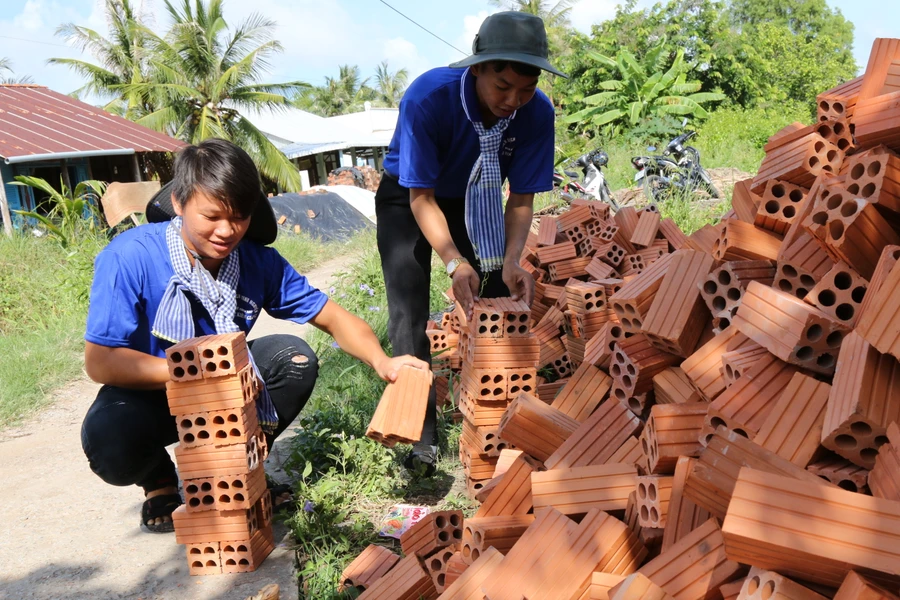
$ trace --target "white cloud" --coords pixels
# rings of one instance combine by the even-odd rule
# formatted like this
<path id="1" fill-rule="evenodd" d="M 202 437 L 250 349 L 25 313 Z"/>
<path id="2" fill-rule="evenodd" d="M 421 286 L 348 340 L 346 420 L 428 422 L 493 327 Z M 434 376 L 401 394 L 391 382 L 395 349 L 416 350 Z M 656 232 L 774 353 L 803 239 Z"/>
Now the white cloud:
<path id="1" fill-rule="evenodd" d="M 473 42 L 484 20 L 491 14 L 498 11 L 487 11 L 483 10 L 474 15 L 466 15 L 463 19 L 463 32 L 457 39 L 455 46 L 469 54 L 471 53 Z"/>
<path id="2" fill-rule="evenodd" d="M 433 66 L 428 60 L 421 56 L 416 45 L 402 37 L 387 39 L 383 45 L 383 53 L 384 59 L 388 61 L 389 69 L 392 71 L 402 68 L 407 69 L 409 75 L 408 79 L 410 83 L 417 77 Z"/>
<path id="3" fill-rule="evenodd" d="M 42 15 L 45 11 L 43 0 L 27 0 L 22 10 L 22 12 L 14 17 L 13 22 L 16 31 L 29 33 L 40 30 L 44 25 Z"/>
<path id="4" fill-rule="evenodd" d="M 614 17 L 617 4 L 621 3 L 617 0 L 582 0 L 573 6 L 569 14 L 571 23 L 578 31 L 588 34 L 591 32 L 591 26 Z"/>

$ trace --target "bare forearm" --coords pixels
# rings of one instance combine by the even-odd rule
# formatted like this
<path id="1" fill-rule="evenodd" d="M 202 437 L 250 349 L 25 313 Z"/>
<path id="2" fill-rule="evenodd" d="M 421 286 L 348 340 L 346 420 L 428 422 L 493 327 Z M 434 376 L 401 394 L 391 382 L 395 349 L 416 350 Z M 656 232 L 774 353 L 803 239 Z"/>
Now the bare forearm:
<path id="1" fill-rule="evenodd" d="M 461 255 L 453 241 L 446 218 L 438 205 L 434 195 L 434 191 L 429 189 L 410 189 L 411 208 L 418 225 L 431 246 L 445 264 Z"/>
<path id="2" fill-rule="evenodd" d="M 533 218 L 533 194 L 510 194 L 504 214 L 506 235 L 505 262 L 518 264 L 524 248 Z"/>
<path id="3" fill-rule="evenodd" d="M 164 389 L 169 376 L 166 359 L 149 355 L 139 351 L 127 348 L 114 348 L 93 344 L 87 341 L 85 351 L 85 366 L 88 376 L 97 383 L 132 389 Z"/>
<path id="4" fill-rule="evenodd" d="M 335 340 L 342 350 L 373 368 L 375 368 L 378 361 L 387 358 L 377 337 L 367 323 L 352 313 L 347 312 L 340 327 L 329 333 Z"/>

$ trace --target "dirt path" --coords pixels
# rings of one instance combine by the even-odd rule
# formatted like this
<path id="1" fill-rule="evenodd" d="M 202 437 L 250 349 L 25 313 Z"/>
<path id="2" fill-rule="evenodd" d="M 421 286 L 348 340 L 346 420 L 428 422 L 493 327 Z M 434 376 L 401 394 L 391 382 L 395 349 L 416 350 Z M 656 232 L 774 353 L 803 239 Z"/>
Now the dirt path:
<path id="1" fill-rule="evenodd" d="M 80 425 L 100 386 L 82 377 L 55 393 L 52 406 L 29 420 L 29 424 L 0 433 L 0 599 L 94 599 L 123 598 L 150 599 L 243 600 L 269 583 L 279 583 L 284 600 L 298 597 L 293 571 L 294 555 L 287 527 L 277 522 L 275 528 L 276 548 L 257 573 L 201 577 L 188 576 L 184 547 L 176 544 L 173 535 L 153 535 L 140 532 L 139 524 L 142 493 L 137 487 L 115 487 L 104 483 L 90 471 L 80 445 Z M 325 289 L 336 272 L 346 268 L 353 256 L 335 258 L 307 274 L 313 285 Z M 304 334 L 304 327 L 268 318 L 259 321 L 250 338 L 275 332 Z M 278 439 L 267 463 L 267 471 L 277 472 L 285 453 L 284 439 Z"/>

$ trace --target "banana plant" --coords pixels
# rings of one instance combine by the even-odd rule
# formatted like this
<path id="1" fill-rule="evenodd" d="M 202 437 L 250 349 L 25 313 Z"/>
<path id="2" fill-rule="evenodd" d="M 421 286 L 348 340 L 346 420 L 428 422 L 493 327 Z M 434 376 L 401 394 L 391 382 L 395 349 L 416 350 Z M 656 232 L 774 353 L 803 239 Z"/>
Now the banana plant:
<path id="1" fill-rule="evenodd" d="M 46 215 L 31 211 L 13 211 L 23 217 L 34 220 L 65 248 L 71 246 L 82 232 L 95 230 L 98 222 L 98 201 L 105 192 L 107 184 L 97 180 L 88 180 L 80 182 L 72 189 L 66 186 L 61 178 L 59 192 L 43 178 L 28 176 L 16 176 L 13 185 L 27 186 L 47 194 L 50 207 Z"/>
<path id="2" fill-rule="evenodd" d="M 605 127 L 609 133 L 619 133 L 626 125 L 635 126 L 648 116 L 678 115 L 704 118 L 709 114 L 702 105 L 711 102 L 725 100 L 724 94 L 712 92 L 700 92 L 701 85 L 700 81 L 687 81 L 687 73 L 691 68 L 684 62 L 684 50 L 680 48 L 670 66 L 664 70 L 667 57 L 664 39 L 646 54 L 641 61 L 627 50 L 621 50 L 614 59 L 595 52 L 588 52 L 589 56 L 603 66 L 617 71 L 620 78 L 603 81 L 598 86 L 601 91 L 585 97 L 583 101 L 588 106 L 564 118 L 564 123 L 586 123 L 598 128 Z"/>

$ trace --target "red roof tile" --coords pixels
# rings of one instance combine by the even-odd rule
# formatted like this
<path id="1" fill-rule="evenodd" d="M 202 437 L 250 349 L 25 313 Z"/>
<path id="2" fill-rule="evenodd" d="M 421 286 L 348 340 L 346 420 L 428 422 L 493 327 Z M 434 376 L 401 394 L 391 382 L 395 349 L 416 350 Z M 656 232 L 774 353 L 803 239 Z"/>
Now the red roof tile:
<path id="1" fill-rule="evenodd" d="M 32 85 L 0 85 L 0 156 L 7 159 L 31 155 L 42 155 L 69 152 L 96 152 L 101 155 L 105 150 L 132 149 L 136 152 L 161 151 L 165 152 L 176 151 L 185 146 L 183 142 L 44 87 Z"/>

